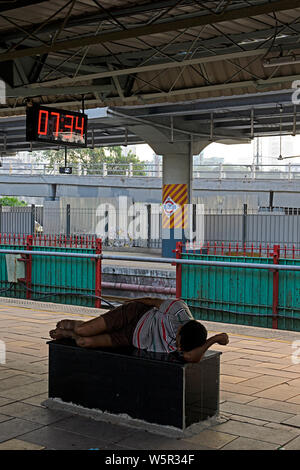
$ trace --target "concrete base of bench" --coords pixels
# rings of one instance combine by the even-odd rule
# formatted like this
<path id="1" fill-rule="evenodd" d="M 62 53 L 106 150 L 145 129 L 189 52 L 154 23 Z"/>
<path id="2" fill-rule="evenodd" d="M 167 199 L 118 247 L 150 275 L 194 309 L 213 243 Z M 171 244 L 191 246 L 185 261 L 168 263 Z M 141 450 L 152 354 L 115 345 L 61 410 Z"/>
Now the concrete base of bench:
<path id="1" fill-rule="evenodd" d="M 86 349 L 78 347 L 72 339 L 49 341 L 49 402 L 61 402 L 82 408 L 122 417 L 126 416 L 131 419 L 154 424 L 173 427 L 182 431 L 194 423 L 200 422 L 218 414 L 219 408 L 219 374 L 220 352 L 208 351 L 201 361 L 196 364 L 186 363 L 180 359 L 168 354 L 151 353 L 131 348 L 123 348 L 119 350 L 95 349 Z"/>

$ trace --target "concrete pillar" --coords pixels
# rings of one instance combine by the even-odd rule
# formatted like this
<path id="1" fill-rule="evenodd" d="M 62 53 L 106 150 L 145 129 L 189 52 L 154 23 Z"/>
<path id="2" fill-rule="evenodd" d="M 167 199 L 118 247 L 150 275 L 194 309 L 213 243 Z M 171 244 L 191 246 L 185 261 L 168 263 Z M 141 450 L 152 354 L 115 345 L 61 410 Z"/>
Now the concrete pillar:
<path id="1" fill-rule="evenodd" d="M 163 174 L 162 197 L 163 206 L 162 215 L 162 257 L 175 257 L 173 250 L 175 250 L 177 241 L 186 241 L 184 230 L 189 223 L 187 210 L 184 210 L 184 205 L 192 203 L 193 169 L 193 155 L 198 153 L 210 143 L 208 141 L 194 142 L 191 137 L 189 145 L 186 145 L 186 152 L 182 153 L 165 153 L 163 156 Z"/>
<path id="2" fill-rule="evenodd" d="M 158 127 L 139 123 L 128 127 L 137 135 L 141 136 L 154 151 L 158 155 L 163 155 L 163 186 L 162 197 L 163 209 L 162 220 L 166 223 L 173 205 L 174 210 L 183 200 L 186 205 L 192 202 L 193 162 L 193 155 L 199 154 L 205 147 L 211 143 L 209 137 L 203 138 L 190 135 L 186 131 L 182 132 L 175 127 L 170 129 L 169 131 L 162 126 Z M 177 241 L 183 240 L 182 235 L 184 227 L 177 230 L 172 228 L 176 221 L 180 227 L 180 210 L 178 214 L 173 213 L 173 218 L 170 217 L 169 229 L 162 228 L 162 255 L 165 257 L 174 257 L 175 255 L 172 251 L 176 246 Z M 185 193 L 185 197 L 178 199 L 179 195 Z M 172 195 L 176 199 L 173 203 Z M 184 218 L 181 218 L 181 222 L 184 222 Z M 169 200 L 166 199 L 170 196 Z"/>
<path id="3" fill-rule="evenodd" d="M 184 241 L 185 215 L 182 210 L 183 206 L 191 201 L 192 189 L 192 157 L 189 153 L 185 154 L 163 154 L 162 198 L 162 256 L 167 257 L 174 257 L 173 251 L 176 247 L 176 241 Z"/>

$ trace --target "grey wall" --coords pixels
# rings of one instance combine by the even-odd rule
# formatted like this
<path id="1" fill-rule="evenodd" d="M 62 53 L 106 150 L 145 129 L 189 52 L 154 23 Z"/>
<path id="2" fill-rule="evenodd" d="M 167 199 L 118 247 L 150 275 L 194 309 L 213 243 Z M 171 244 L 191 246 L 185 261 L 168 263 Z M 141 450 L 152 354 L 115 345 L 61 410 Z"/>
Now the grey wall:
<path id="1" fill-rule="evenodd" d="M 160 178 L 126 177 L 83 177 L 67 175 L 63 176 L 52 176 L 0 175 L 0 195 L 12 195 L 16 196 L 42 198 L 46 200 L 53 200 L 61 198 L 114 198 L 121 195 L 130 197 L 136 202 L 160 203 L 162 195 L 162 182 Z M 256 208 L 260 205 L 264 206 L 268 205 L 270 191 L 274 191 L 274 206 L 300 207 L 300 183 L 296 181 L 280 180 L 255 181 L 249 180 L 245 181 L 229 180 L 216 180 L 194 179 L 193 184 L 193 202 L 201 202 L 212 208 L 228 208 L 232 209 L 241 208 L 245 202 L 249 208 Z"/>

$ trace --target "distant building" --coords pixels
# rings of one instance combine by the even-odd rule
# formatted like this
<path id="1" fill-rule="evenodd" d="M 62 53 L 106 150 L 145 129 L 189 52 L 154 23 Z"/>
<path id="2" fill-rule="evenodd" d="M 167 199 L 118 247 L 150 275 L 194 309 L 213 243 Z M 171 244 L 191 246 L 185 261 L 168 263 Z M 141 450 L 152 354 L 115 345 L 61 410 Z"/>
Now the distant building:
<path id="1" fill-rule="evenodd" d="M 224 158 L 220 155 L 219 157 L 219 155 L 212 157 L 205 157 L 204 151 L 203 151 L 198 155 L 194 156 L 193 163 L 194 166 L 203 165 L 207 165 L 209 166 L 218 165 L 224 162 Z"/>

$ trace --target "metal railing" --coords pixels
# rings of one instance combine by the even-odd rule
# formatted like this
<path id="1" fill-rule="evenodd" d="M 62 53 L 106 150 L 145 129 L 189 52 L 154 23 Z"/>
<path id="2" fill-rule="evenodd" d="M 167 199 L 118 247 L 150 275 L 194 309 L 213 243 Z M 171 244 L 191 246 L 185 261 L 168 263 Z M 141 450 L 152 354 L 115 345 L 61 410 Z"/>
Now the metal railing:
<path id="1" fill-rule="evenodd" d="M 261 165 L 248 164 L 242 165 L 225 164 L 201 165 L 194 165 L 193 170 L 193 179 L 242 180 L 258 180 L 262 179 L 287 180 L 300 180 L 300 164 L 289 163 L 285 164 Z M 143 162 L 136 164 L 129 163 L 107 164 L 108 163 L 84 165 L 83 164 L 69 165 L 72 169 L 72 175 L 86 177 L 92 176 L 111 177 L 115 176 L 138 177 L 155 177 L 162 178 L 162 164 L 158 164 Z M 34 163 L 22 164 L 12 163 L 8 165 L 4 164 L 0 169 L 0 175 L 20 175 L 35 176 L 39 175 L 60 176 L 65 177 L 70 175 L 60 175 L 60 165 L 38 164 Z"/>
<path id="2" fill-rule="evenodd" d="M 131 256 L 103 253 L 101 239 L 96 239 L 95 248 L 88 251 L 53 248 L 45 250 L 36 246 L 32 236 L 27 236 L 25 246 L 0 247 L 0 253 L 2 296 L 17 297 L 39 300 L 40 295 L 57 301 L 57 295 L 62 303 L 76 303 L 81 298 L 88 299 L 97 308 L 101 308 L 102 294 L 102 288 L 113 288 L 126 290 L 130 286 L 102 282 L 102 260 L 126 261 L 148 263 L 152 266 L 156 263 L 170 264 L 176 267 L 176 289 L 157 289 L 153 286 L 139 286 L 133 290 L 174 295 L 188 301 L 192 308 L 211 310 L 232 315 L 231 323 L 236 316 L 247 323 L 250 317 L 260 321 L 264 318 L 271 322 L 272 328 L 295 329 L 299 331 L 300 312 L 297 297 L 300 267 L 299 260 L 281 260 L 279 246 L 275 245 L 270 254 L 272 258 L 263 258 L 261 263 L 254 258 L 238 261 L 234 255 L 227 259 L 206 255 L 196 255 L 184 253 L 182 243 L 176 243 L 175 258 Z M 24 262 L 24 277 L 14 279 L 6 277 L 8 255 L 22 255 L 17 259 Z M 235 292 L 239 290 L 248 295 L 231 302 L 226 298 L 229 288 Z M 209 293 L 200 289 L 199 278 L 205 285 L 209 284 L 212 288 Z M 263 295 L 263 300 L 257 303 L 254 298 L 257 290 Z M 263 312 L 252 312 L 252 307 L 260 305 Z M 228 309 L 229 304 L 234 304 L 237 311 Z M 284 321 L 292 321 L 291 327 L 281 323 Z M 214 282 L 208 283 L 207 276 L 211 277 Z M 215 307 L 207 307 L 207 303 L 216 304 Z M 216 289 L 216 285 L 222 285 L 224 289 Z M 256 269 L 267 274 L 257 274 Z M 252 295 L 249 303 L 248 292 Z M 285 288 L 288 279 L 289 289 Z M 87 263 L 85 259 L 95 260 Z M 257 289 L 249 288 L 255 284 Z M 245 274 L 245 269 L 249 272 L 249 276 Z M 203 271 L 207 266 L 211 269 Z M 215 278 L 218 274 L 218 284 Z M 264 297 L 266 290 L 269 294 Z M 53 257 L 60 259 L 54 261 Z M 77 275 L 73 275 L 76 269 Z M 225 297 L 220 298 L 224 293 Z"/>
<path id="3" fill-rule="evenodd" d="M 162 206 L 157 203 L 131 204 L 130 210 L 119 208 L 117 204 L 109 206 L 105 204 L 92 208 L 84 208 L 72 207 L 68 204 L 64 207 L 38 207 L 34 206 L 22 208 L 5 208 L 0 206 L 0 236 L 3 242 L 17 242 L 20 238 L 24 240 L 26 235 L 33 235 L 35 244 L 53 246 L 63 246 L 69 243 L 75 247 L 90 245 L 96 237 L 101 237 L 105 246 L 110 247 L 147 248 L 160 249 L 162 245 Z M 247 251 L 251 251 L 251 246 L 274 244 L 279 244 L 289 250 L 300 250 L 300 208 L 268 207 L 253 209 L 244 205 L 244 209 L 210 209 L 205 207 L 198 209 L 195 204 L 190 209 L 189 215 L 192 232 L 185 231 L 186 239 L 193 243 L 197 238 L 197 234 L 203 233 L 203 243 L 210 244 L 211 248 L 217 243 L 219 252 L 223 243 L 229 251 L 243 251 L 246 243 Z M 175 237 L 182 238 L 182 234 Z"/>
<path id="4" fill-rule="evenodd" d="M 33 251 L 25 249 L 24 250 L 12 249 L 4 249 L 0 248 L 0 253 L 7 254 L 17 254 L 35 256 L 53 256 L 75 258 L 80 258 L 108 260 L 150 263 L 159 263 L 175 265 L 188 265 L 211 266 L 230 267 L 263 269 L 283 271 L 300 271 L 300 265 L 282 265 L 258 263 L 253 263 L 217 261 L 172 258 L 133 256 L 105 254 L 83 253 L 57 251 Z"/>

